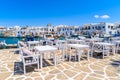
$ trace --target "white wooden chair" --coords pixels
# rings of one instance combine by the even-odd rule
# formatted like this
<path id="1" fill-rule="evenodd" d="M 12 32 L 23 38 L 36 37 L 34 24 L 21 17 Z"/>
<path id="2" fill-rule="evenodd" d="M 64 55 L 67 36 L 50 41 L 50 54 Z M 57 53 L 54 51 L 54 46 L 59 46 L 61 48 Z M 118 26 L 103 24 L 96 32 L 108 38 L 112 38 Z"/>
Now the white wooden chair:
<path id="1" fill-rule="evenodd" d="M 72 58 L 72 56 L 76 57 L 74 59 L 75 61 L 77 57 L 77 53 L 76 49 L 70 48 L 72 47 L 67 46 L 66 55 L 67 53 L 67 59 L 68 57 L 70 62 Z"/>
<path id="2" fill-rule="evenodd" d="M 54 42 L 50 40 L 46 40 L 46 44 L 52 46 L 53 46 L 53 44 Z"/>
<path id="3" fill-rule="evenodd" d="M 93 56 L 93 52 L 92 48 L 93 48 L 94 41 L 85 40 L 85 44 L 84 42 L 85 45 L 89 45 L 89 53 L 91 57 Z"/>
<path id="4" fill-rule="evenodd" d="M 26 48 L 22 47 L 21 49 L 22 55 L 22 59 L 24 71 L 24 75 L 26 72 L 26 66 L 31 66 L 29 65 L 37 64 L 38 70 L 39 68 L 39 60 L 38 56 L 34 55 L 36 54 L 30 51 Z"/>
<path id="5" fill-rule="evenodd" d="M 58 52 L 59 51 L 57 55 L 57 62 L 62 61 L 60 60 L 64 61 L 65 59 L 66 53 L 65 55 L 66 47 L 66 42 L 61 42 L 58 40 L 56 40 L 55 43 L 54 47 L 58 48 Z"/>
<path id="6" fill-rule="evenodd" d="M 104 59 L 105 55 L 109 56 L 111 47 L 106 45 L 94 44 L 93 45 L 92 51 L 94 52 L 98 52 L 98 53 L 102 52 L 103 56 Z"/>
<path id="7" fill-rule="evenodd" d="M 119 53 L 118 52 L 120 49 L 120 43 L 116 43 L 115 53 Z"/>
<path id="8" fill-rule="evenodd" d="M 87 57 L 87 60 L 89 60 L 90 54 L 90 48 L 85 48 L 81 50 L 77 50 L 80 52 L 77 52 L 81 54 L 78 54 L 78 61 L 80 61 L 80 58 L 83 56 Z"/>
<path id="9" fill-rule="evenodd" d="M 68 47 L 67 50 L 68 50 L 69 60 L 70 61 L 73 55 L 75 58 L 75 62 L 77 58 L 78 55 L 78 61 L 80 61 L 80 58 L 84 56 L 88 58 L 86 59 L 89 60 L 90 50 L 89 48 L 83 48 L 85 49 L 80 48 L 82 49 L 76 49 L 78 48 L 73 49 L 70 47 Z"/>

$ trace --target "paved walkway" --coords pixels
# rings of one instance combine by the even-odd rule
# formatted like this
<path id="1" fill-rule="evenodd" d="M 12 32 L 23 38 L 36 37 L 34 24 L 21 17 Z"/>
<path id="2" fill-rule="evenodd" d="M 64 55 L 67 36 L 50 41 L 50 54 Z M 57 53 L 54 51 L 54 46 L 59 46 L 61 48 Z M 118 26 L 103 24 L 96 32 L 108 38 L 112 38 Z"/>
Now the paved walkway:
<path id="1" fill-rule="evenodd" d="M 33 71 L 33 67 L 28 67 L 27 69 L 28 73 L 24 75 L 23 72 L 21 75 L 20 69 L 16 67 L 19 66 L 23 67 L 20 65 L 21 58 L 20 54 L 14 54 L 14 52 L 11 52 L 9 53 L 10 50 L 8 49 L 3 49 L 5 50 L 0 50 L 0 80 L 120 80 L 120 54 L 115 54 L 115 56 L 111 55 L 108 59 L 108 57 L 104 59 L 92 58 L 90 58 L 90 61 L 88 61 L 85 59 L 84 59 L 79 62 L 75 61 L 76 62 L 72 61 L 68 62 L 69 61 L 62 62 L 56 66 L 57 67 L 50 65 L 52 66 L 48 66 L 41 68 L 43 69 L 34 69 Z M 17 71 L 18 69 L 18 73 Z"/>

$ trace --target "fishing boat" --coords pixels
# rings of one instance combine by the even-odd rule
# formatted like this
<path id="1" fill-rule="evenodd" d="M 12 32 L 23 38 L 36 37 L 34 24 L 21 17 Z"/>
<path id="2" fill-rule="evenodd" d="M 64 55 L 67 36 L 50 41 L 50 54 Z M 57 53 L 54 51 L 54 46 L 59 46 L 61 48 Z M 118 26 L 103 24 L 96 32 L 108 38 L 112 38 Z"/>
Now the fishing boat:
<path id="1" fill-rule="evenodd" d="M 44 34 L 44 36 L 43 36 L 45 40 L 54 40 L 54 38 L 52 34 Z"/>

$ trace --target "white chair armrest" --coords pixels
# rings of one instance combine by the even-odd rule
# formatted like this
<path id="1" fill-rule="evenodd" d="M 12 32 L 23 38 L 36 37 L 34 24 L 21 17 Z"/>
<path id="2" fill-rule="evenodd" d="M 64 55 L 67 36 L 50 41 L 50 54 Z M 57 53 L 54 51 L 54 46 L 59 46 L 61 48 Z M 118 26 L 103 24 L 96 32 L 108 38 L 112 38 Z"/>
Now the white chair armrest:
<path id="1" fill-rule="evenodd" d="M 23 56 L 23 58 L 35 57 L 37 56 L 34 55 L 26 55 L 28 56 Z"/>

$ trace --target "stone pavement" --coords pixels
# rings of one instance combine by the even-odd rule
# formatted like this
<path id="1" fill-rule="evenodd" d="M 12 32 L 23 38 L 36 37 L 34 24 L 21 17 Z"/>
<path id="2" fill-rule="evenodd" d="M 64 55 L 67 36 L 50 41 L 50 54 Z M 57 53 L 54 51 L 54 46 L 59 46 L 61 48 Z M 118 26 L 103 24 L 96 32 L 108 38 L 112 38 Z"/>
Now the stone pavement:
<path id="1" fill-rule="evenodd" d="M 13 49 L 3 49 L 1 50 L 0 51 L 0 80 L 120 80 L 120 54 L 111 55 L 110 57 L 106 57 L 105 59 L 96 58 L 92 58 L 92 56 L 89 61 L 85 59 L 81 60 L 80 62 L 74 61 L 68 61 L 62 62 L 58 64 L 55 66 L 50 65 L 38 70 L 38 69 L 34 67 L 37 65 L 30 66 L 32 67 L 27 67 L 27 71 L 29 71 L 25 74 L 22 73 L 22 68 L 21 69 L 17 68 L 17 66 L 22 67 L 21 60 L 21 58 L 20 54 L 16 54 L 13 52 L 8 52 Z M 18 69 L 18 73 L 17 71 Z"/>

